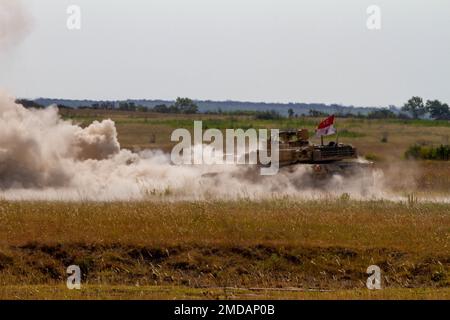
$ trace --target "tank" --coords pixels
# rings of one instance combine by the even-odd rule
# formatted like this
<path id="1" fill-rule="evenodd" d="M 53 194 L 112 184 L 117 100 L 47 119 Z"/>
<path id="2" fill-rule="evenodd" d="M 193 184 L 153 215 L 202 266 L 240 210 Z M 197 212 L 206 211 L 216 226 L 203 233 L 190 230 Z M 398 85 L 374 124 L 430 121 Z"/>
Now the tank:
<path id="1" fill-rule="evenodd" d="M 345 176 L 352 175 L 358 173 L 366 173 L 373 167 L 373 163 L 367 162 L 356 161 L 358 157 L 357 149 L 349 144 L 343 144 L 336 141 L 331 141 L 325 144 L 312 144 L 309 140 L 309 133 L 307 129 L 296 129 L 292 130 L 284 130 L 279 132 L 279 166 L 284 167 L 298 165 L 303 165 L 310 166 L 312 174 L 316 178 L 326 178 L 334 174 L 339 174 Z M 270 154 L 271 143 L 270 138 L 267 142 L 268 153 Z"/>
<path id="2" fill-rule="evenodd" d="M 307 188 L 312 187 L 320 188 L 324 187 L 330 178 L 337 175 L 350 178 L 348 180 L 354 187 L 358 187 L 356 183 L 360 183 L 359 188 L 364 192 L 370 189 L 374 182 L 373 177 L 373 163 L 368 161 L 362 161 L 358 159 L 357 149 L 349 144 L 343 144 L 336 141 L 332 141 L 327 143 L 315 144 L 310 143 L 309 138 L 309 133 L 307 129 L 280 130 L 278 139 L 279 149 L 279 163 L 280 173 L 289 175 L 297 170 L 299 166 L 305 167 L 307 174 L 302 176 L 302 180 L 296 184 L 299 188 L 303 187 Z M 263 165 L 259 159 L 259 154 L 262 150 L 255 150 L 258 162 L 256 166 L 250 166 L 246 165 L 246 170 L 242 170 L 232 173 L 231 176 L 241 179 L 245 179 L 254 182 L 264 182 L 265 179 L 271 179 L 271 176 L 264 176 L 260 175 L 260 170 L 254 170 Z M 209 178 L 221 177 L 221 172 L 209 172 L 202 175 L 202 177 Z M 271 152 L 271 139 L 262 145 L 269 156 Z M 244 154 L 245 158 L 249 157 L 249 154 Z"/>

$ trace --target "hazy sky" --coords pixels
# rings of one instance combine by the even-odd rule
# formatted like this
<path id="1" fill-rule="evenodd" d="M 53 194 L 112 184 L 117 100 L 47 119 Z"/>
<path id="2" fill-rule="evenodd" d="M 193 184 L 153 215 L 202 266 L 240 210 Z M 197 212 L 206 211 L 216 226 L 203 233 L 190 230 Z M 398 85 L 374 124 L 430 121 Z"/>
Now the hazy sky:
<path id="1" fill-rule="evenodd" d="M 22 0 L 33 19 L 31 32 L 21 44 L 0 54 L 0 85 L 20 97 L 51 97 L 100 99 L 153 98 L 171 99 L 182 96 L 200 99 L 284 102 L 317 102 L 362 105 L 400 105 L 413 95 L 442 100 L 450 103 L 450 0 L 163 0 Z M 66 26 L 67 8 L 71 4 L 80 5 L 82 22 L 81 31 L 69 31 Z M 366 28 L 367 8 L 371 3 L 381 7 L 382 28 L 377 32 Z"/>

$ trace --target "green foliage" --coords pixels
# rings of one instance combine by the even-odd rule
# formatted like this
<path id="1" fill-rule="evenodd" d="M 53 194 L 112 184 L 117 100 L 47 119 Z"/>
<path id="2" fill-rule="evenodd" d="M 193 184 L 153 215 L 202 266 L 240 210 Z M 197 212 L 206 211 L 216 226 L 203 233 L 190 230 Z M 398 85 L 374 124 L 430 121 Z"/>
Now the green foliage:
<path id="1" fill-rule="evenodd" d="M 409 147 L 409 148 L 405 153 L 405 157 L 408 159 L 436 160 L 449 161 L 450 157 L 450 145 L 440 145 L 439 147 L 427 146 L 415 144 Z"/>
<path id="2" fill-rule="evenodd" d="M 268 120 L 281 119 L 282 117 L 279 113 L 274 110 L 272 110 L 268 111 L 258 112 L 255 116 L 256 119 L 264 120 Z"/>
<path id="3" fill-rule="evenodd" d="M 365 136 L 365 134 L 359 132 L 351 131 L 347 129 L 342 129 L 344 130 L 339 130 L 338 133 L 339 137 L 348 138 L 360 138 Z"/>
<path id="4" fill-rule="evenodd" d="M 427 110 L 430 114 L 433 119 L 442 120 L 449 120 L 450 118 L 450 112 L 449 107 L 447 104 L 443 103 L 438 100 L 428 100 L 426 103 L 426 108 Z"/>
<path id="5" fill-rule="evenodd" d="M 450 122 L 445 120 L 439 120 L 419 119 L 409 119 L 411 120 L 404 119 L 406 120 L 398 119 L 388 119 L 386 123 L 398 124 L 415 126 L 420 127 L 450 127 Z"/>
<path id="6" fill-rule="evenodd" d="M 178 97 L 175 103 L 169 107 L 165 104 L 157 105 L 153 108 L 153 111 L 159 113 L 187 114 L 194 114 L 198 113 L 198 106 L 191 99 L 187 98 L 182 98 Z"/>
<path id="7" fill-rule="evenodd" d="M 218 114 L 218 115 L 237 116 L 253 116 L 258 113 L 256 112 L 258 111 L 250 110 L 237 110 L 223 111 L 223 110 L 219 108 L 217 111 L 206 111 L 205 114 L 214 115 Z"/>
<path id="8" fill-rule="evenodd" d="M 144 106 L 137 106 L 136 110 L 139 112 L 148 112 L 148 108 Z"/>
<path id="9" fill-rule="evenodd" d="M 320 111 L 314 110 L 309 110 L 309 116 L 314 117 L 324 117 L 329 116 L 328 114 Z"/>
<path id="10" fill-rule="evenodd" d="M 386 119 L 395 118 L 397 117 L 395 113 L 390 110 L 386 108 L 382 108 L 382 109 L 370 112 L 367 117 L 370 119 Z"/>
<path id="11" fill-rule="evenodd" d="M 198 106 L 191 99 L 187 98 L 182 98 L 178 97 L 176 100 L 175 104 L 173 106 L 175 110 L 179 110 L 179 113 L 190 114 L 196 114 L 198 111 Z"/>
<path id="12" fill-rule="evenodd" d="M 169 108 L 164 104 L 159 104 L 161 105 L 156 105 L 153 109 L 154 112 L 161 113 L 169 113 Z"/>
<path id="13" fill-rule="evenodd" d="M 421 97 L 420 97 L 415 96 L 408 100 L 408 102 L 402 107 L 402 111 L 408 112 L 412 115 L 414 119 L 418 119 L 419 118 L 425 114 L 427 110 Z"/>

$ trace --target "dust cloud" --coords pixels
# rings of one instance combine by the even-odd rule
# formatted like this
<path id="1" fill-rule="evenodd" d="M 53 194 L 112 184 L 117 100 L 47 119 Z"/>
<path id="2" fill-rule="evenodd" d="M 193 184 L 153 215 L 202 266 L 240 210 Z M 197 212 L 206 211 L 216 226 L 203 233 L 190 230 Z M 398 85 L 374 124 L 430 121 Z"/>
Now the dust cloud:
<path id="1" fill-rule="evenodd" d="M 171 164 L 170 155 L 156 150 L 147 150 L 137 153 L 120 148 L 114 123 L 110 120 L 96 121 L 84 128 L 72 122 L 61 119 L 55 106 L 42 109 L 27 109 L 16 103 L 14 98 L 4 93 L 0 93 L 0 197 L 7 199 L 26 200 L 77 200 L 102 201 L 157 199 L 178 200 L 227 199 L 247 198 L 252 199 L 264 199 L 287 196 L 302 198 L 335 197 L 347 193 L 353 198 L 377 198 L 387 196 L 381 191 L 383 179 L 381 172 L 374 172 L 371 178 L 372 182 L 368 188 L 362 176 L 349 179 L 335 176 L 324 185 L 316 186 L 309 176 L 311 168 L 306 166 L 298 166 L 291 168 L 282 168 L 276 176 L 259 176 L 259 170 L 247 166 L 227 165 L 176 166 Z"/>

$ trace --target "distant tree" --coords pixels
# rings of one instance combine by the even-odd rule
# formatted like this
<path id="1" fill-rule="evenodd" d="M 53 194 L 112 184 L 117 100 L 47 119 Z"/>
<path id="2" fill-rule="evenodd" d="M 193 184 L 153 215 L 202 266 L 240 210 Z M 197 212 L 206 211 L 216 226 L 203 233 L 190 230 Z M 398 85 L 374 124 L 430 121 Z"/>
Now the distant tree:
<path id="1" fill-rule="evenodd" d="M 309 109 L 309 116 L 314 117 L 322 117 L 327 116 L 329 115 L 325 113 L 320 111 L 311 109 L 310 111 Z"/>
<path id="2" fill-rule="evenodd" d="M 112 109 L 112 107 L 111 102 L 107 102 L 109 101 L 100 103 L 100 109 Z"/>
<path id="3" fill-rule="evenodd" d="M 176 101 L 174 105 L 173 104 L 174 110 L 178 110 L 181 113 L 190 114 L 194 114 L 198 112 L 198 106 L 191 99 L 187 98 L 183 98 L 177 97 Z"/>
<path id="4" fill-rule="evenodd" d="M 169 112 L 169 108 L 164 104 L 159 104 L 161 105 L 156 105 L 153 109 L 154 112 L 161 113 L 167 113 Z"/>
<path id="5" fill-rule="evenodd" d="M 170 113 L 172 113 L 176 114 L 181 113 L 181 111 L 179 107 L 175 105 L 171 105 L 168 109 L 169 114 Z"/>
<path id="6" fill-rule="evenodd" d="M 448 105 L 439 101 L 440 100 L 428 100 L 426 103 L 426 109 L 430 114 L 433 119 L 440 120 L 446 120 L 450 119 L 450 110 Z"/>
<path id="7" fill-rule="evenodd" d="M 381 108 L 383 109 L 376 110 L 369 113 L 368 116 L 369 119 L 381 119 L 396 118 L 396 114 L 392 111 L 386 108 Z"/>
<path id="8" fill-rule="evenodd" d="M 136 111 L 136 106 L 134 102 L 120 102 L 119 104 L 119 108 L 120 110 L 129 111 Z"/>
<path id="9" fill-rule="evenodd" d="M 354 117 L 354 114 L 353 114 L 349 112 L 337 112 L 335 115 L 336 117 L 341 118 L 350 118 Z"/>
<path id="10" fill-rule="evenodd" d="M 142 112 L 148 112 L 148 108 L 144 106 L 140 105 L 139 104 L 136 108 L 137 111 Z"/>
<path id="11" fill-rule="evenodd" d="M 289 108 L 288 111 L 288 116 L 289 118 L 293 118 L 295 114 L 293 109 L 291 108 Z"/>
<path id="12" fill-rule="evenodd" d="M 270 120 L 281 119 L 282 117 L 279 113 L 274 110 L 269 110 L 271 111 L 261 111 L 256 113 L 255 116 L 256 119 L 265 120 Z"/>
<path id="13" fill-rule="evenodd" d="M 402 106 L 402 111 L 409 112 L 415 120 L 416 119 L 417 119 L 424 115 L 427 111 L 426 107 L 425 106 L 421 97 L 414 96 L 405 103 L 403 107 Z"/>

